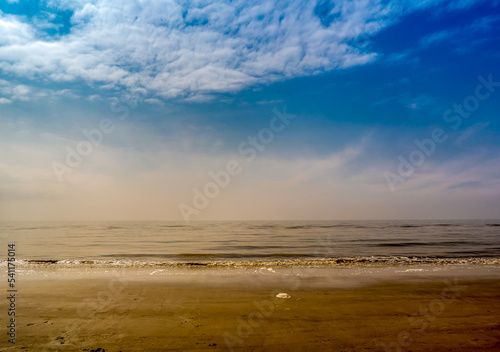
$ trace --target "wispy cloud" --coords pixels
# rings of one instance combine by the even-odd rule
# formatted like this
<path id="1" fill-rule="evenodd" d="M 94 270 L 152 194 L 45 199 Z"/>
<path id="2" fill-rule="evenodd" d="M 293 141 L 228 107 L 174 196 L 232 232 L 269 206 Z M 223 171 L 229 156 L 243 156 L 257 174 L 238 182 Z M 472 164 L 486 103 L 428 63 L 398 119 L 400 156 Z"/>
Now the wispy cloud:
<path id="1" fill-rule="evenodd" d="M 357 218 L 474 217 L 477 205 L 490 204 L 486 214 L 498 214 L 500 183 L 495 97 L 482 104 L 469 126 L 453 132 L 442 121 L 443 112 L 473 92 L 476 85 L 469 74 L 491 76 L 496 85 L 498 78 L 493 45 L 482 47 L 468 59 L 450 65 L 459 46 L 494 37 L 499 19 L 485 10 L 458 23 L 444 15 L 481 1 L 460 1 L 459 7 L 450 7 L 451 0 L 401 1 L 367 0 L 212 1 L 149 0 L 121 3 L 109 0 L 51 0 L 42 4 L 44 13 L 20 15 L 0 13 L 0 214 L 3 219 L 180 219 L 178 204 L 189 199 L 193 189 L 207 183 L 209 171 L 223 169 L 229 160 L 242 158 L 236 151 L 239 142 L 268 124 L 267 116 L 274 107 L 288 104 L 300 117 L 220 195 L 203 215 L 207 219 L 254 218 Z M 395 193 L 389 192 L 383 173 L 394 166 L 398 156 L 415 147 L 414 139 L 428 138 L 428 124 L 441 123 L 450 137 Z M 51 164 L 67 160 L 69 147 L 75 149 L 104 118 L 111 118 L 114 127 L 74 171 L 68 171 L 60 184 Z M 129 118 L 122 120 L 109 105 L 128 106 L 120 99 L 138 91 L 143 98 L 137 108 L 131 108 Z M 414 37 L 401 30 L 412 27 L 416 20 L 439 12 L 441 22 L 415 29 Z M 451 40 L 450 50 L 431 50 Z M 413 16 L 409 14 L 424 7 L 428 9 Z M 401 20 L 401 27 L 386 29 Z M 321 74 L 339 69 L 342 74 Z M 473 35 L 460 39 L 469 29 Z M 363 64 L 363 69 L 345 70 Z M 17 4 L 2 5 L 5 10 Z M 381 64 L 367 65 L 379 59 Z M 271 84 L 289 80 L 289 84 Z"/>
<path id="2" fill-rule="evenodd" d="M 39 33 L 39 29 L 34 22 L 27 22 L 21 17 L 0 14 L 0 69 L 3 73 L 21 76 L 30 79 L 37 77 L 59 82 L 83 80 L 106 87 L 136 88 L 141 85 L 162 98 L 205 96 L 219 92 L 234 92 L 250 86 L 264 84 L 299 76 L 312 75 L 331 70 L 366 64 L 377 57 L 376 53 L 363 51 L 349 44 L 351 40 L 362 35 L 371 35 L 394 21 L 401 11 L 397 6 L 376 0 L 306 2 L 302 1 L 211 2 L 207 1 L 192 2 L 148 0 L 140 3 L 121 4 L 108 0 L 99 0 L 92 3 L 61 1 L 52 2 L 55 8 L 73 11 L 70 34 L 49 38 Z"/>
<path id="3" fill-rule="evenodd" d="M 39 101 L 42 99 L 52 102 L 60 98 L 70 98 L 72 99 L 79 98 L 78 92 L 70 89 L 55 89 L 43 88 L 32 85 L 18 84 L 13 82 L 9 82 L 5 80 L 0 80 L 0 93 L 1 97 L 0 103 L 22 102 Z M 94 101 L 98 96 L 96 95 Z"/>
<path id="4" fill-rule="evenodd" d="M 483 122 L 481 123 L 477 123 L 463 130 L 459 135 L 454 142 L 455 145 L 459 146 L 461 145 L 471 138 L 475 136 L 489 125 L 489 123 L 487 122 Z"/>
<path id="5" fill-rule="evenodd" d="M 440 44 L 444 42 L 455 42 L 459 41 L 465 43 L 464 38 L 469 38 L 478 32 L 485 32 L 489 31 L 494 24 L 500 20 L 500 16 L 490 15 L 481 18 L 474 21 L 468 25 L 460 27 L 450 28 L 445 29 L 431 34 L 421 39 L 420 44 L 424 47 Z"/>
<path id="6" fill-rule="evenodd" d="M 391 96 L 374 102 L 372 105 L 377 106 L 388 104 L 395 105 L 400 105 L 405 107 L 411 110 L 415 110 L 432 107 L 437 103 L 437 99 L 431 96 L 425 94 L 414 96 L 408 92 L 404 92 L 395 96 Z"/>

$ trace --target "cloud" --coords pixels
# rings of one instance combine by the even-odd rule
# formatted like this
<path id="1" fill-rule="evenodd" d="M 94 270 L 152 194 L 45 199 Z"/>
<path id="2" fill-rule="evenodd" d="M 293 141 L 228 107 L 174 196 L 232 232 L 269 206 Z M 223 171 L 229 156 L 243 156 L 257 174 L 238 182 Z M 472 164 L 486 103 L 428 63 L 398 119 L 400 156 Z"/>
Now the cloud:
<path id="1" fill-rule="evenodd" d="M 447 40 L 461 32 L 456 28 L 452 28 L 454 29 L 448 29 L 433 33 L 427 36 L 420 41 L 421 45 L 423 46 L 427 46 L 438 43 Z"/>
<path id="2" fill-rule="evenodd" d="M 65 174 L 63 183 L 58 182 L 51 165 L 54 161 L 65 163 L 67 145 L 73 148 L 84 138 L 83 133 L 57 135 L 44 125 L 33 123 L 34 120 L 0 118 L 0 218 L 5 219 L 150 219 L 181 219 L 177 204 L 192 201 L 194 187 L 201 188 L 210 180 L 209 172 L 223 170 L 229 160 L 240 160 L 244 166 L 244 158 L 236 153 L 236 147 L 227 149 L 218 147 L 219 134 L 209 133 L 201 126 L 192 126 L 191 130 L 177 131 L 170 139 L 150 126 L 125 121 L 116 126 L 116 131 L 104 137 L 103 142 L 72 172 Z M 473 152 L 463 157 L 447 158 L 442 161 L 430 158 L 404 183 L 399 185 L 395 193 L 391 193 L 383 176 L 389 165 L 394 167 L 394 159 L 383 156 L 374 160 L 372 150 L 381 136 L 365 134 L 360 138 L 321 156 L 306 157 L 276 154 L 271 152 L 262 153 L 244 169 L 201 215 L 198 219 L 265 218 L 401 218 L 449 215 L 456 204 L 462 204 L 463 210 L 459 216 L 472 216 L 481 198 L 493 197 L 488 215 L 498 209 L 500 154 L 498 150 Z M 127 140 L 127 146 L 113 144 L 113 138 L 122 139 L 125 135 Z M 284 141 L 277 139 L 274 143 L 278 146 Z"/>
<path id="3" fill-rule="evenodd" d="M 61 97 L 72 98 L 79 98 L 78 94 L 69 89 L 65 89 L 57 90 L 41 88 L 34 86 L 29 86 L 22 84 L 17 84 L 13 82 L 9 82 L 4 80 L 0 80 L 0 94 L 1 94 L 9 98 L 2 98 L 3 104 L 10 103 L 14 101 L 19 101 L 23 102 L 44 100 L 50 99 L 51 102 Z"/>
<path id="4" fill-rule="evenodd" d="M 8 100 L 15 100 L 28 101 L 30 97 L 31 90 L 28 86 L 22 85 L 2 85 L 0 82 L 0 93 L 4 95 L 8 95 L 10 99 Z"/>
<path id="5" fill-rule="evenodd" d="M 286 2 L 266 0 L 252 2 L 221 2 L 203 1 L 191 2 L 148 0 L 138 3 L 119 4 L 109 0 L 98 0 L 93 3 L 54 0 L 49 4 L 58 10 L 72 11 L 70 34 L 51 37 L 41 35 L 33 23 L 24 23 L 22 17 L 0 15 L 0 70 L 4 73 L 32 79 L 41 78 L 58 82 L 65 82 L 82 80 L 102 87 L 131 89 L 142 86 L 158 96 L 165 98 L 181 97 L 204 101 L 194 96 L 208 96 L 220 92 L 234 92 L 250 87 L 300 76 L 313 75 L 332 70 L 366 64 L 376 59 L 377 54 L 357 48 L 351 41 L 361 36 L 373 34 L 394 22 L 401 12 L 398 6 L 378 0 L 336 1 L 322 0 L 318 3 L 295 0 Z M 410 2 L 412 9 L 420 6 Z"/>
<path id="6" fill-rule="evenodd" d="M 473 125 L 468 127 L 461 132 L 454 142 L 454 145 L 459 146 L 463 145 L 467 141 L 475 136 L 480 132 L 486 128 L 489 124 L 488 122 L 484 122 L 482 123 L 477 123 Z"/>
<path id="7" fill-rule="evenodd" d="M 478 188 L 482 186 L 482 183 L 477 181 L 466 181 L 448 187 L 448 189 L 471 189 Z"/>
<path id="8" fill-rule="evenodd" d="M 201 187 L 210 179 L 208 172 L 223 170 L 229 160 L 240 160 L 244 165 L 244 158 L 234 151 L 202 154 L 189 152 L 192 148 L 180 146 L 181 152 L 174 147 L 180 141 L 165 139 L 156 133 L 139 133 L 135 124 L 123 125 L 143 148 L 120 148 L 104 143 L 95 148 L 93 152 L 78 168 L 64 176 L 65 182 L 59 183 L 50 165 L 54 161 L 65 162 L 65 145 L 75 147 L 79 137 L 62 138 L 43 131 L 28 122 L 18 121 L 4 121 L 0 120 L 0 150 L 12 151 L 0 159 L 0 208 L 4 207 L 6 211 L 1 212 L 1 219 L 99 219 L 103 217 L 146 219 L 181 219 L 177 204 L 191 201 L 193 187 Z M 345 177 L 339 175 L 340 170 L 362 153 L 364 146 L 360 142 L 323 157 L 305 159 L 275 158 L 263 154 L 248 166 L 242 174 L 231 181 L 230 185 L 205 213 L 208 218 L 216 218 L 236 216 L 251 206 L 250 216 L 261 216 L 267 212 L 270 205 L 277 205 L 272 214 L 278 216 L 296 206 L 296 194 L 307 195 L 308 202 L 314 202 L 317 194 L 332 194 L 345 186 L 339 181 Z M 203 134 L 193 134 L 194 143 L 198 143 Z M 258 214 L 252 214 L 261 207 L 265 209 Z M 178 139 L 186 142 L 184 134 Z M 213 144 L 216 140 L 212 139 L 206 145 Z M 339 202 L 332 196 L 331 202 Z M 223 216 L 228 207 L 231 211 Z"/>
<path id="9" fill-rule="evenodd" d="M 78 95 L 73 92 L 72 90 L 68 89 L 64 89 L 56 91 L 55 91 L 52 93 L 56 96 L 59 96 L 68 97 L 73 99 L 78 98 Z"/>
<path id="10" fill-rule="evenodd" d="M 34 39 L 34 30 L 31 25 L 22 22 L 15 17 L 16 16 L 5 15 L 0 12 L 0 45 L 8 47 L 13 47 L 17 45 L 24 45 L 30 42 Z"/>
<path id="11" fill-rule="evenodd" d="M 163 102 L 160 100 L 156 98 L 147 98 L 149 99 L 145 99 L 144 102 L 150 104 L 163 105 Z"/>
<path id="12" fill-rule="evenodd" d="M 420 40 L 420 46 L 426 47 L 440 44 L 444 42 L 450 42 L 455 43 L 459 42 L 470 45 L 476 44 L 477 40 L 473 41 L 468 38 L 474 37 L 475 33 L 479 32 L 483 33 L 488 32 L 495 23 L 500 20 L 500 16 L 489 15 L 476 20 L 468 25 L 460 27 L 450 28 L 441 31 L 435 32 L 427 36 Z"/>
<path id="13" fill-rule="evenodd" d="M 448 5 L 448 9 L 452 11 L 455 10 L 462 10 L 466 8 L 470 7 L 478 3 L 485 2 L 487 1 L 495 5 L 499 3 L 499 1 L 497 0 L 460 0 L 456 1 L 450 1 Z"/>
<path id="14" fill-rule="evenodd" d="M 408 108 L 413 110 L 420 109 L 430 106 L 434 105 L 436 102 L 436 98 L 426 95 L 422 95 L 414 97 L 409 97 L 407 96 L 401 99 L 401 103 Z"/>
<path id="15" fill-rule="evenodd" d="M 86 100 L 87 100 L 91 102 L 99 101 L 104 100 L 98 95 L 91 95 L 86 98 Z"/>
<path id="16" fill-rule="evenodd" d="M 394 96 L 390 96 L 372 103 L 373 106 L 377 106 L 389 104 L 392 105 L 397 104 L 405 107 L 412 110 L 417 110 L 426 108 L 434 106 L 437 102 L 437 99 L 431 96 L 425 94 L 414 96 L 409 92 L 404 92 Z M 392 84 L 385 86 L 392 88 L 394 84 L 390 83 Z M 407 82 L 403 81 L 398 84 L 407 84 Z"/>
<path id="17" fill-rule="evenodd" d="M 500 174 L 497 166 L 500 161 L 500 151 L 496 148 L 487 150 L 475 150 L 463 155 L 452 157 L 441 162 L 430 160 L 425 162 L 418 170 L 415 175 L 409 178 L 397 191 L 410 196 L 413 194 L 427 195 L 440 193 L 447 190 L 459 188 L 464 189 L 473 187 L 463 187 L 461 186 L 474 184 L 479 189 L 486 194 L 498 194 L 500 191 L 498 179 Z"/>

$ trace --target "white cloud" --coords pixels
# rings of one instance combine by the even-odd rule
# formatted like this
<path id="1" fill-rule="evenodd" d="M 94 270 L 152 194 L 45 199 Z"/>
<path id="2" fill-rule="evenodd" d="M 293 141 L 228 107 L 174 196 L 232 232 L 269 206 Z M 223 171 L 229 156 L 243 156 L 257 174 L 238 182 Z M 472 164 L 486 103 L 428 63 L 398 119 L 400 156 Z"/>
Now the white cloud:
<path id="1" fill-rule="evenodd" d="M 18 85 L 13 88 L 13 94 L 17 96 L 22 96 L 26 95 L 30 93 L 30 89 L 26 86 L 22 85 Z"/>
<path id="2" fill-rule="evenodd" d="M 91 102 L 104 100 L 98 95 L 91 95 L 87 97 L 86 100 L 87 100 Z"/>
<path id="3" fill-rule="evenodd" d="M 32 90 L 28 87 L 24 85 L 4 85 L 0 87 L 0 92 L 1 94 L 10 96 L 11 101 L 12 100 L 20 100 L 25 101 L 29 100 L 29 95 L 31 91 Z"/>
<path id="4" fill-rule="evenodd" d="M 42 88 L 34 86 L 29 86 L 12 82 L 8 82 L 0 79 L 0 94 L 6 96 L 0 102 L 4 104 L 14 101 L 20 101 L 24 102 L 31 101 L 38 101 L 42 99 L 46 100 L 49 99 L 53 101 L 62 97 L 75 99 L 79 97 L 78 93 L 70 89 L 65 89 L 57 90 Z"/>
<path id="5" fill-rule="evenodd" d="M 28 24 L 22 22 L 18 20 L 15 16 L 5 15 L 0 12 L 0 45 L 4 46 L 11 47 L 19 45 L 24 45 L 30 42 L 34 39 L 34 31 L 32 27 Z"/>
<path id="6" fill-rule="evenodd" d="M 148 98 L 150 99 L 145 99 L 144 102 L 151 104 L 163 105 L 162 101 L 158 99 L 154 98 Z"/>
<path id="7" fill-rule="evenodd" d="M 73 92 L 72 90 L 68 89 L 64 89 L 62 90 L 55 91 L 52 93 L 56 96 L 62 96 L 72 98 L 78 98 L 78 95 Z"/>
<path id="8" fill-rule="evenodd" d="M 401 11 L 395 5 L 376 0 L 341 1 L 334 4 L 327 1 L 322 2 L 329 20 L 318 18 L 314 3 L 295 0 L 284 3 L 267 0 L 252 2 L 215 2 L 204 0 L 189 4 L 173 0 L 166 1 L 148 0 L 138 3 L 118 4 L 110 0 L 98 0 L 92 3 L 62 1 L 50 1 L 51 6 L 73 10 L 71 34 L 55 38 L 37 37 L 37 29 L 13 16 L 0 16 L 0 71 L 32 79 L 40 77 L 61 82 L 83 79 L 90 83 L 108 87 L 123 86 L 130 90 L 141 85 L 164 98 L 179 97 L 209 96 L 214 93 L 238 91 L 250 86 L 364 64 L 376 59 L 376 53 L 364 52 L 348 43 L 362 35 L 371 35 L 393 22 Z"/>

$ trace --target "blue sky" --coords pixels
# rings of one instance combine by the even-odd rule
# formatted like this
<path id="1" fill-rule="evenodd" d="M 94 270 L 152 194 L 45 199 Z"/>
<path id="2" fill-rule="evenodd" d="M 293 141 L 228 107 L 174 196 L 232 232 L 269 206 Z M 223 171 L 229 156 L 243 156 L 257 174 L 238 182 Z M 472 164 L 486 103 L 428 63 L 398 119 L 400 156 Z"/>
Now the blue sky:
<path id="1" fill-rule="evenodd" d="M 0 220 L 92 220 L 337 219 L 496 218 L 500 212 L 500 150 L 499 145 L 500 61 L 500 1 L 379 1 L 176 1 L 127 1 L 122 4 L 111 1 L 8 1 L 0 3 Z M 258 150 L 251 162 L 241 150 L 249 147 L 248 136 L 265 136 L 274 118 L 285 111 L 295 117 Z M 242 169 L 210 198 L 203 189 L 213 180 L 209 174 L 223 171 L 233 159 Z M 416 145 L 441 131 L 441 139 L 426 150 Z M 201 206 L 195 205 L 197 190 L 202 193 Z M 455 105 L 462 105 L 461 117 Z M 410 163 L 410 171 L 400 164 Z M 73 151 L 82 155 L 68 157 Z"/>

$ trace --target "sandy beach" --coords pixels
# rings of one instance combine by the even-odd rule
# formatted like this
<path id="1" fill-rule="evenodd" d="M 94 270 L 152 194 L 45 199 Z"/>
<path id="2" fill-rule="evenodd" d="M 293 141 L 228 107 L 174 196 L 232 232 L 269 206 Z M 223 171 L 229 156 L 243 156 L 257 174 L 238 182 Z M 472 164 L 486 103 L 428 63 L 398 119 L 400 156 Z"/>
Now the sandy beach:
<path id="1" fill-rule="evenodd" d="M 488 279 L 452 278 L 444 274 L 439 277 L 409 281 L 378 279 L 349 287 L 316 280 L 278 280 L 273 276 L 245 276 L 240 274 L 206 275 L 197 270 L 197 274 L 187 279 L 184 275 L 159 277 L 142 273 L 130 269 L 124 276 L 107 273 L 100 275 L 75 275 L 71 271 L 55 275 L 33 275 L 23 278 L 19 287 L 16 321 L 16 344 L 8 343 L 5 334 L 0 346 L 1 351 L 167 351 L 436 351 L 500 351 L 500 279 Z M 7 312 L 8 301 L 2 300 L 0 310 Z M 276 298 L 278 293 L 287 293 L 290 298 Z"/>
<path id="2" fill-rule="evenodd" d="M 500 352 L 500 0 L 295 0 L 277 1 L 157 0 L 123 1 L 101 0 L 0 0 L 0 297 L 0 352 L 367 352 Z"/>

